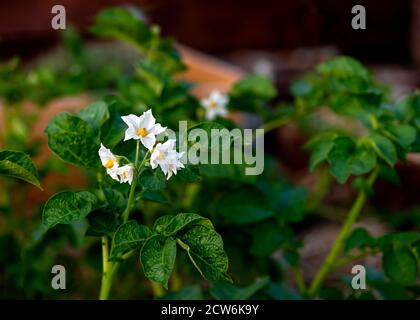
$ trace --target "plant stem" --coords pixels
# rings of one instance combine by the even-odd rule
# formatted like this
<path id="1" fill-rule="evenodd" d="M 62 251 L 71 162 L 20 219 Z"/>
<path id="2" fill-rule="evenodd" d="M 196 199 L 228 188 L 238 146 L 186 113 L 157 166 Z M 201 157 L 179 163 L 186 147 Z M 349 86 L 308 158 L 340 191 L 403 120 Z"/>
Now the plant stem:
<path id="1" fill-rule="evenodd" d="M 306 293 L 306 289 L 305 284 L 302 273 L 300 269 L 296 267 L 297 268 L 293 268 L 293 270 L 295 277 L 295 282 L 298 289 L 301 295 L 303 295 Z"/>
<path id="2" fill-rule="evenodd" d="M 138 140 L 137 139 L 136 152 L 134 167 L 134 171 L 132 184 L 130 190 L 129 196 L 126 209 L 125 210 L 122 215 L 124 223 L 127 222 L 133 203 L 138 178 L 139 170 L 137 167 L 138 165 L 139 155 L 140 141 Z M 147 155 L 146 155 L 142 162 L 142 164 L 144 163 L 144 159 L 145 159 Z"/>
<path id="3" fill-rule="evenodd" d="M 266 134 L 271 131 L 279 128 L 286 124 L 293 119 L 293 117 L 289 115 L 272 120 L 261 125 L 258 129 L 262 129 L 264 130 L 261 134 L 258 130 L 255 137 L 255 139 L 260 137 Z"/>
<path id="4" fill-rule="evenodd" d="M 309 297 L 314 297 L 317 293 L 324 281 L 327 275 L 334 265 L 337 257 L 341 252 L 345 242 L 351 231 L 353 225 L 357 219 L 365 203 L 367 197 L 364 190 L 360 190 L 358 195 L 352 207 L 349 212 L 345 221 L 337 237 L 326 258 L 312 282 L 308 292 Z M 378 174 L 378 169 L 375 169 L 369 177 L 367 182 L 370 187 L 372 186 Z"/>
<path id="5" fill-rule="evenodd" d="M 102 276 L 101 286 L 99 299 L 102 300 L 107 300 L 109 295 L 110 288 L 112 280 L 112 275 L 111 270 L 112 264 L 108 261 L 109 257 L 109 249 L 108 240 L 107 236 L 103 236 L 102 239 L 102 263 L 103 267 Z"/>
<path id="6" fill-rule="evenodd" d="M 287 123 L 291 120 L 291 117 L 289 116 L 283 116 L 285 117 L 281 117 L 263 124 L 263 125 L 259 128 L 264 130 L 264 134 L 265 134 L 286 124 Z"/>
<path id="7" fill-rule="evenodd" d="M 320 167 L 318 170 L 318 179 L 315 186 L 314 191 L 308 200 L 306 210 L 312 212 L 317 210 L 322 203 L 324 198 L 328 194 L 331 184 L 332 178 L 327 167 Z"/>

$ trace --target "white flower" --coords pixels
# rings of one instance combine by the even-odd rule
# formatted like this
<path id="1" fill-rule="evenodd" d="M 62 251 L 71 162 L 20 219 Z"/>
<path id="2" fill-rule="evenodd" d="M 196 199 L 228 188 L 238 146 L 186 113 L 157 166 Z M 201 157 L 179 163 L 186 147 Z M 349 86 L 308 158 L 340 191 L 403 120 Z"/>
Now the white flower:
<path id="1" fill-rule="evenodd" d="M 127 182 L 131 185 L 133 179 L 134 173 L 133 166 L 129 164 L 130 165 L 125 165 L 121 167 L 120 167 L 116 170 L 120 183 L 124 183 Z"/>
<path id="2" fill-rule="evenodd" d="M 124 141 L 131 139 L 140 140 L 143 145 L 149 150 L 153 150 L 152 149 L 156 142 L 156 135 L 163 133 L 166 129 L 166 127 L 162 127 L 159 123 L 156 123 L 156 120 L 153 116 L 151 110 L 148 110 L 139 117 L 133 114 L 126 116 L 121 117 L 124 122 L 128 125 L 128 129 L 125 132 L 125 137 Z"/>
<path id="3" fill-rule="evenodd" d="M 228 101 L 228 100 L 227 96 L 222 94 L 219 90 L 215 90 L 211 92 L 211 93 L 207 98 L 202 100 L 201 102 L 203 106 L 206 110 L 206 117 L 208 120 L 212 120 L 218 116 L 225 116 L 229 113 L 228 112 L 226 108 Z"/>
<path id="4" fill-rule="evenodd" d="M 180 157 L 181 159 L 183 153 L 178 153 L 175 149 L 175 145 L 176 139 L 170 139 L 165 142 L 157 144 L 152 153 L 150 162 L 153 170 L 159 165 L 164 173 L 167 177 L 167 181 L 174 173 L 176 176 L 178 168 L 184 168 L 184 165 L 180 161 Z"/>
<path id="5" fill-rule="evenodd" d="M 106 169 L 107 173 L 115 180 L 119 180 L 117 176 L 117 169 L 119 168 L 119 164 L 117 160 L 115 155 L 107 148 L 101 143 L 101 146 L 98 152 L 102 164 Z"/>

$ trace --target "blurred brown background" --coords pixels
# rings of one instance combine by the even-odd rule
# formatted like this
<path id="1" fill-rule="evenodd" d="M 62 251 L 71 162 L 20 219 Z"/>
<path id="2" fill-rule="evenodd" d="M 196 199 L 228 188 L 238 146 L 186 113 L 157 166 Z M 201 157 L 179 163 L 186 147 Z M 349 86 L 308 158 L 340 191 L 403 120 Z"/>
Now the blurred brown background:
<path id="1" fill-rule="evenodd" d="M 163 34 L 175 37 L 178 42 L 224 59 L 249 71 L 260 73 L 272 79 L 277 85 L 281 98 L 287 98 L 290 80 L 320 61 L 338 54 L 346 54 L 356 57 L 373 68 L 380 80 L 393 86 L 396 97 L 413 90 L 420 83 L 417 68 L 420 64 L 420 0 L 343 0 L 339 1 L 329 0 L 142 0 L 135 1 L 117 0 L 53 0 L 21 0 L 13 2 L 0 1 L 0 60 L 17 54 L 24 58 L 37 57 L 58 42 L 60 32 L 51 29 L 51 8 L 56 4 L 64 5 L 66 9 L 67 24 L 75 26 L 88 38 L 92 38 L 87 29 L 92 23 L 95 15 L 104 6 L 129 5 L 141 8 L 146 19 L 161 26 Z M 367 30 L 353 30 L 351 26 L 352 16 L 351 9 L 357 3 L 366 7 Z"/>
<path id="2" fill-rule="evenodd" d="M 415 0 L 382 0 L 355 0 L 282 0 L 144 0 L 135 1 L 113 0 L 53 0 L 0 1 L 0 54 L 2 58 L 15 54 L 30 56 L 53 44 L 57 39 L 57 31 L 52 30 L 50 23 L 52 17 L 51 9 L 54 4 L 65 5 L 68 23 L 83 29 L 90 25 L 96 12 L 105 6 L 130 4 L 141 6 L 146 14 L 152 21 L 161 25 L 164 33 L 175 36 L 180 42 L 210 53 L 226 53 L 242 49 L 274 50 L 329 45 L 337 46 L 343 53 L 349 54 L 369 62 L 380 62 L 406 64 L 416 60 L 418 55 L 413 37 L 418 26 L 419 10 Z M 351 25 L 351 7 L 356 4 L 363 4 L 367 12 L 367 30 L 352 30 Z"/>

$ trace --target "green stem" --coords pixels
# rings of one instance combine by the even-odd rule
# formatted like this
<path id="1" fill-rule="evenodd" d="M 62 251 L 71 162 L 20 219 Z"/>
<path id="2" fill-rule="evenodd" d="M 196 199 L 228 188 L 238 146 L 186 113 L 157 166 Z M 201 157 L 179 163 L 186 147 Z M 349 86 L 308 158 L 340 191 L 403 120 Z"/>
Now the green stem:
<path id="1" fill-rule="evenodd" d="M 293 268 L 293 273 L 294 271 L 296 285 L 300 293 L 300 294 L 304 295 L 306 292 L 306 288 L 303 276 L 301 270 L 298 268 Z"/>
<path id="2" fill-rule="evenodd" d="M 124 220 L 122 221 L 127 222 L 133 203 L 135 193 L 135 189 L 136 189 L 139 171 L 137 167 L 138 165 L 139 155 L 140 141 L 138 140 L 137 139 L 136 152 L 134 167 L 134 174 L 132 184 L 130 190 L 129 196 L 126 209 L 125 210 L 122 215 Z M 145 159 L 146 159 L 147 154 L 141 163 L 143 164 Z"/>
<path id="3" fill-rule="evenodd" d="M 312 212 L 316 211 L 322 203 L 324 198 L 328 193 L 330 189 L 332 178 L 331 174 L 329 172 L 328 168 L 325 166 L 319 168 L 318 171 L 319 172 L 318 177 L 313 193 L 308 200 L 306 210 Z"/>
<path id="4" fill-rule="evenodd" d="M 99 199 L 100 200 L 105 202 L 106 201 L 106 197 L 102 187 L 103 179 L 101 173 L 98 172 L 96 176 L 97 176 L 98 185 L 99 187 L 97 195 Z"/>
<path id="5" fill-rule="evenodd" d="M 326 258 L 312 282 L 308 292 L 309 297 L 314 297 L 317 293 L 324 281 L 329 272 L 334 265 L 337 257 L 339 255 L 343 248 L 345 241 L 350 233 L 353 225 L 357 219 L 365 203 L 367 198 L 366 193 L 361 189 L 337 237 Z M 372 186 L 378 174 L 378 170 L 376 168 L 369 177 L 367 182 L 370 187 Z"/>
<path id="6" fill-rule="evenodd" d="M 102 276 L 101 286 L 99 299 L 102 300 L 107 300 L 109 295 L 111 284 L 112 282 L 113 272 L 111 272 L 112 268 L 112 263 L 108 262 L 109 256 L 109 248 L 108 239 L 105 235 L 102 238 L 102 263 L 103 267 Z"/>
<path id="7" fill-rule="evenodd" d="M 265 134 L 286 124 L 287 123 L 291 120 L 291 117 L 289 116 L 284 116 L 268 122 L 262 125 L 262 126 L 259 128 L 264 130 L 264 134 Z"/>

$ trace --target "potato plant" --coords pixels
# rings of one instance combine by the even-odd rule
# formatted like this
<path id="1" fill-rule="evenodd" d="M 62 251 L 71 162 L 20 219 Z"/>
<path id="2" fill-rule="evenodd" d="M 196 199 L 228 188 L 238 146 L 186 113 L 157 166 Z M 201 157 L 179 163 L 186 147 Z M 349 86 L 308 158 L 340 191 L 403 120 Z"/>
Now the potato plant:
<path id="1" fill-rule="evenodd" d="M 25 90 L 19 87 L 21 75 L 12 64 L 0 79 L 6 79 L 0 89 L 7 102 L 18 101 L 26 95 L 41 102 L 66 93 L 100 89 L 107 94 L 76 113 L 61 113 L 51 119 L 45 131 L 50 149 L 64 162 L 79 167 L 90 181 L 85 189 L 64 190 L 52 196 L 42 208 L 42 230 L 40 238 L 45 238 L 64 225 L 73 225 L 87 220 L 86 243 L 100 242 L 102 250 L 100 299 L 113 297 L 112 285 L 118 277 L 132 272 L 130 261 L 137 261 L 156 298 L 179 299 L 193 298 L 240 299 L 256 298 L 273 299 L 397 299 L 413 299 L 419 296 L 418 270 L 420 245 L 420 235 L 415 228 L 403 229 L 374 238 L 366 229 L 353 227 L 369 204 L 379 179 L 395 182 L 398 178 L 395 164 L 406 162 L 407 153 L 418 152 L 420 140 L 420 95 L 416 93 L 397 101 L 389 100 L 389 88 L 376 82 L 370 72 L 352 57 L 340 57 L 321 63 L 312 71 L 295 80 L 291 87 L 293 102 L 276 103 L 277 91 L 271 82 L 258 75 L 248 75 L 238 82 L 225 94 L 215 91 L 207 98 L 200 101 L 191 94 L 192 84 L 179 80 L 178 75 L 185 67 L 171 39 L 161 37 L 158 26 L 147 26 L 128 9 L 108 8 L 99 13 L 91 30 L 98 37 L 128 43 L 140 54 L 130 73 L 111 68 L 113 72 L 95 73 L 90 69 L 83 46 L 74 34 L 67 35 L 68 51 L 73 52 L 73 64 L 80 64 L 82 73 L 68 82 L 77 85 L 70 90 L 65 79 L 55 92 L 52 82 L 39 84 L 46 89 L 45 96 L 32 95 L 40 92 L 35 82 L 28 81 Z M 255 176 L 245 175 L 245 164 L 180 163 L 182 136 L 198 128 L 210 134 L 212 129 L 244 129 L 229 117 L 229 112 L 239 112 L 257 117 L 265 134 L 291 123 L 310 139 L 301 148 L 310 156 L 307 173 L 314 172 L 315 186 L 314 191 L 291 183 L 283 176 L 277 159 L 265 152 L 264 173 Z M 322 216 L 323 211 L 335 209 L 324 199 L 337 184 L 348 184 L 357 193 L 347 211 L 340 230 L 327 256 L 311 280 L 301 271 L 305 259 L 299 254 L 303 244 L 297 232 L 310 218 Z M 342 277 L 339 289 L 330 287 L 327 277 L 367 256 L 381 257 L 381 271 L 368 267 L 367 290 L 359 291 L 351 289 L 351 275 Z M 38 186 L 37 173 L 22 154 L 19 159 L 5 151 L 0 154 L 0 169 Z M 179 130 L 179 121 L 187 121 L 186 133 Z M 164 137 L 170 128 L 176 133 L 174 137 Z M 233 152 L 234 140 L 226 150 L 221 153 Z M 326 113 L 341 121 L 329 122 Z M 11 159 L 18 164 L 4 166 Z M 206 279 L 209 284 L 202 284 L 200 278 Z M 57 84 L 61 81 L 51 76 Z"/>

